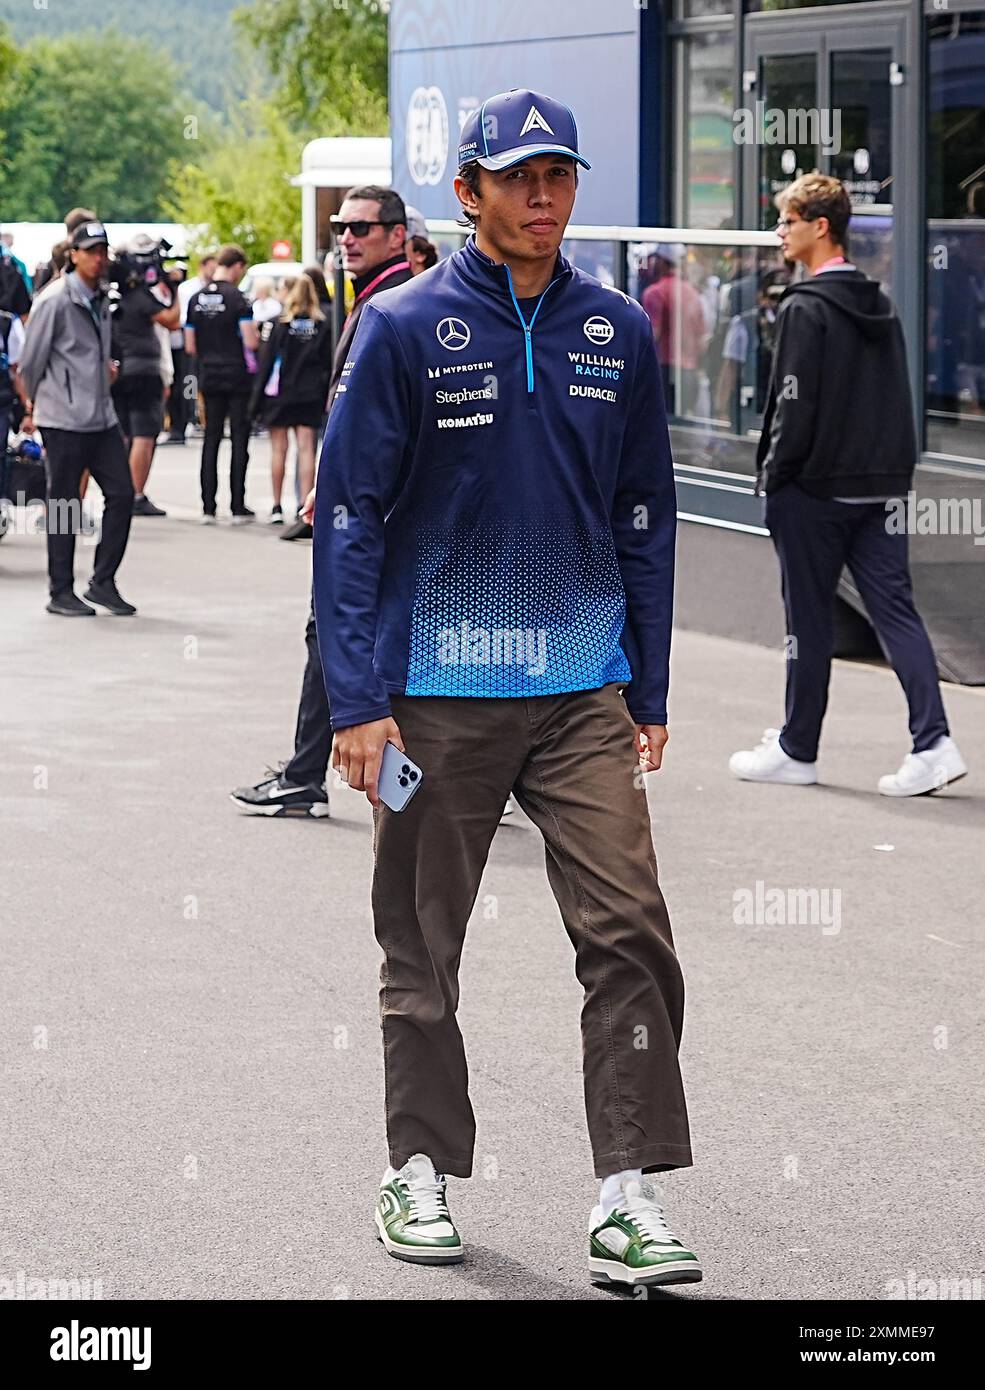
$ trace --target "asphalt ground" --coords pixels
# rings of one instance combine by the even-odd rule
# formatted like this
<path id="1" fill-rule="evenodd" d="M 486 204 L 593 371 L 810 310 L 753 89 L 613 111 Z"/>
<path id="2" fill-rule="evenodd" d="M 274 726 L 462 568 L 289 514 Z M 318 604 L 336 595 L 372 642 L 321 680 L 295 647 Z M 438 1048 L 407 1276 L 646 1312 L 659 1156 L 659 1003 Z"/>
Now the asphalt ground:
<path id="1" fill-rule="evenodd" d="M 0 890 L 2 1086 L 0 1276 L 92 1281 L 106 1298 L 584 1299 L 625 1297 L 587 1282 L 585 1231 L 596 1195 L 581 1092 L 578 988 L 569 945 L 548 888 L 538 834 L 520 817 L 497 833 L 463 955 L 461 1012 L 478 1123 L 475 1178 L 449 1181 L 450 1205 L 469 1248 L 468 1262 L 448 1269 L 410 1267 L 386 1257 L 371 1225 L 376 1188 L 386 1160 L 377 989 L 380 954 L 370 926 L 371 811 L 361 795 L 333 787 L 331 820 L 273 820 L 240 815 L 227 793 L 290 752 L 303 658 L 311 546 L 281 544 L 272 528 L 197 525 L 197 446 L 160 450 L 149 493 L 171 513 L 165 521 L 137 520 L 118 583 L 139 617 L 73 622 L 45 614 L 43 537 L 14 532 L 0 544 Z M 890 1298 L 910 1279 L 980 1277 L 985 1234 L 980 1195 L 985 849 L 985 691 L 948 686 L 945 701 L 972 775 L 943 794 L 903 802 L 876 795 L 877 776 L 896 768 L 908 747 L 904 700 L 892 674 L 876 666 L 836 663 L 818 788 L 747 786 L 728 777 L 727 756 L 781 720 L 783 664 L 780 652 L 683 631 L 674 640 L 670 743 L 664 769 L 649 782 L 655 844 L 689 992 L 683 1054 L 696 1165 L 663 1177 L 669 1220 L 704 1260 L 705 1283 L 666 1295 L 671 1299 Z M 828 890 L 826 924 L 744 925 L 734 919 L 744 892 L 752 900 L 772 887 Z M 255 441 L 249 500 L 266 513 L 266 441 Z M 86 578 L 92 547 L 80 546 L 76 573 Z"/>

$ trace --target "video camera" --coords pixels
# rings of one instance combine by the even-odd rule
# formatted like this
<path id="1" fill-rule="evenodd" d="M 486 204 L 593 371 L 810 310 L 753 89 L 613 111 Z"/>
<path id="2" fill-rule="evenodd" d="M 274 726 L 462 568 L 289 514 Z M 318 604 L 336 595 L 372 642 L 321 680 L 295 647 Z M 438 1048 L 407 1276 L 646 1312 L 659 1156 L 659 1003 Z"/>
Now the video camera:
<path id="1" fill-rule="evenodd" d="M 169 256 L 174 245 L 164 238 L 155 243 L 149 237 L 145 237 L 146 246 L 138 250 L 131 246 L 121 251 L 110 261 L 108 275 L 111 284 L 117 287 L 121 295 L 142 286 L 149 288 L 167 279 L 167 274 L 164 264 L 165 259 L 182 260 L 186 258 Z"/>

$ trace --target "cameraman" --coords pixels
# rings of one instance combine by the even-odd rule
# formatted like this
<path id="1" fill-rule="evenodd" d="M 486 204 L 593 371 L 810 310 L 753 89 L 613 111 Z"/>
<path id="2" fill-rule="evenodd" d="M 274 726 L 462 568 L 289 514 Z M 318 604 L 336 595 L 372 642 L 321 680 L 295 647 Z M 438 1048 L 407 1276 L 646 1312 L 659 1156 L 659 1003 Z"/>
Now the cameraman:
<path id="1" fill-rule="evenodd" d="M 112 394 L 129 454 L 129 463 L 135 494 L 132 511 L 134 516 L 163 517 L 167 513 L 154 505 L 144 491 L 150 472 L 158 435 L 164 427 L 164 385 L 161 373 L 161 342 L 155 330 L 156 323 L 169 331 L 178 328 L 180 309 L 163 269 L 160 245 L 145 233 L 139 233 L 122 249 L 110 274 L 118 283 L 121 296 L 112 317 L 114 357 L 120 362 L 120 372 Z"/>

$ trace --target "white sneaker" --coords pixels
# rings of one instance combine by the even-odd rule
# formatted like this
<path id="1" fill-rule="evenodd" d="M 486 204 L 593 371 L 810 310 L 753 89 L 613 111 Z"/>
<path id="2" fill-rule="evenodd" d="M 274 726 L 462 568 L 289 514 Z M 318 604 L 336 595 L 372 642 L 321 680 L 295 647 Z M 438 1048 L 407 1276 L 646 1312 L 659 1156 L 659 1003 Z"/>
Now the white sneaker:
<path id="1" fill-rule="evenodd" d="M 743 780 L 801 785 L 815 784 L 817 780 L 816 763 L 799 761 L 789 757 L 779 745 L 779 730 L 769 729 L 764 732 L 761 743 L 756 749 L 737 752 L 730 757 L 729 768 L 733 775 Z"/>
<path id="2" fill-rule="evenodd" d="M 930 750 L 919 753 L 908 753 L 896 774 L 881 777 L 877 787 L 881 794 L 889 796 L 910 796 L 931 793 L 966 775 L 968 769 L 954 741 L 949 736 L 941 736 Z"/>
<path id="3" fill-rule="evenodd" d="M 201 525 L 214 526 L 218 524 L 216 515 L 213 513 L 204 513 L 201 519 Z"/>
<path id="4" fill-rule="evenodd" d="M 614 1209 L 606 1216 L 601 1206 L 594 1208 L 589 1221 L 589 1271 L 593 1281 L 647 1286 L 702 1281 L 702 1270 L 699 1260 L 667 1226 L 660 1191 L 645 1175 L 641 1182 L 631 1179 L 622 1183 L 622 1191 Z"/>
<path id="5" fill-rule="evenodd" d="M 429 1157 L 419 1153 L 412 1156 L 398 1172 L 389 1167 L 383 1176 L 374 1217 L 378 1235 L 388 1253 L 396 1258 L 416 1263 L 439 1264 L 458 1262 L 464 1257 L 461 1238 L 452 1220 L 447 1205 L 445 1176 L 436 1172 Z"/>

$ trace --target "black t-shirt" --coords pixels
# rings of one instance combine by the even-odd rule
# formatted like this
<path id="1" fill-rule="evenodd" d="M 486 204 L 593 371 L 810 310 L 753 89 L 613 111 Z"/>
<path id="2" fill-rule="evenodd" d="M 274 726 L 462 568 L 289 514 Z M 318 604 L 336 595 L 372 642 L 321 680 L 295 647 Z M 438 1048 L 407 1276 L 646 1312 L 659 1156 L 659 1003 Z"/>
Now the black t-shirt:
<path id="1" fill-rule="evenodd" d="M 146 286 L 138 286 L 125 293 L 114 310 L 112 324 L 114 354 L 121 362 L 121 377 L 148 376 L 161 376 L 161 351 L 153 319 L 167 307 L 154 296 Z"/>
<path id="2" fill-rule="evenodd" d="M 250 391 L 253 378 L 248 368 L 240 327 L 241 320 L 253 321 L 252 310 L 244 295 L 228 281 L 212 281 L 194 294 L 189 301 L 186 321 L 187 327 L 194 330 L 199 369 L 199 383 L 201 391 Z"/>

